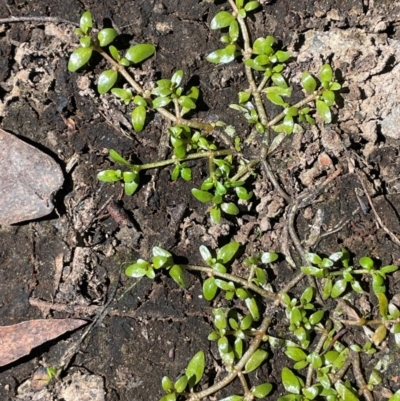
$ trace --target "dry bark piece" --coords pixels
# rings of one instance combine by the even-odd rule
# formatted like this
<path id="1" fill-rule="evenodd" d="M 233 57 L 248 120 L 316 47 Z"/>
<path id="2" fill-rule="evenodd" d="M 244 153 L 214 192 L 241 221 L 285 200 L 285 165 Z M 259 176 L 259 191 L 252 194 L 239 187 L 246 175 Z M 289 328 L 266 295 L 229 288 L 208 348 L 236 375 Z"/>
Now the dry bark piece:
<path id="1" fill-rule="evenodd" d="M 24 356 L 28 355 L 32 349 L 48 341 L 56 338 L 65 333 L 76 329 L 86 324 L 86 320 L 74 319 L 52 319 L 48 320 L 42 319 L 38 319 L 20 323 L 15 325 L 0 327 L 0 366 L 4 366 L 19 359 Z"/>
<path id="2" fill-rule="evenodd" d="M 62 185 L 64 180 L 60 166 L 49 156 L 4 130 L 0 129 L 0 171 L 2 172 L 0 176 L 0 224 L 5 225 L 9 225 L 28 220 L 36 219 L 44 216 L 50 213 L 54 207 L 51 201 L 52 194 L 56 192 Z"/>

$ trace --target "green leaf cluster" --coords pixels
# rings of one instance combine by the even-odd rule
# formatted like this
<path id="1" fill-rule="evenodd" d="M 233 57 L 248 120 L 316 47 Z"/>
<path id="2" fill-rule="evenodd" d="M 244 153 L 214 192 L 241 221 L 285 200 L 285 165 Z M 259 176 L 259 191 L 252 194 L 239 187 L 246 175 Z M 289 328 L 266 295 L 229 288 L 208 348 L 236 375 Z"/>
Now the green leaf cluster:
<path id="1" fill-rule="evenodd" d="M 174 263 L 173 258 L 171 253 L 162 248 L 156 246 L 152 248 L 153 256 L 151 262 L 141 259 L 139 259 L 134 263 L 130 265 L 126 268 L 125 273 L 128 277 L 139 278 L 145 276 L 151 279 L 155 279 L 155 270 L 162 269 L 166 269 L 171 277 L 181 288 L 185 288 L 186 284 L 184 272 L 182 268 L 178 265 Z"/>
<path id="2" fill-rule="evenodd" d="M 186 114 L 190 111 L 196 109 L 196 103 L 199 97 L 199 87 L 193 86 L 188 90 L 186 94 L 183 93 L 183 87 L 181 85 L 183 77 L 183 70 L 177 70 L 170 79 L 162 79 L 156 82 L 156 86 L 150 93 L 156 97 L 152 101 L 152 107 L 155 109 L 168 106 L 173 101 L 175 108 L 178 108 L 178 115 L 182 116 Z"/>
<path id="3" fill-rule="evenodd" d="M 125 194 L 129 196 L 133 194 L 137 189 L 139 185 L 139 173 L 138 166 L 132 165 L 129 162 L 113 149 L 110 149 L 109 154 L 110 158 L 115 162 L 129 168 L 129 171 L 125 171 L 123 172 L 119 169 L 110 169 L 102 171 L 98 173 L 97 177 L 100 181 L 110 183 L 121 181 L 124 183 L 124 190 Z"/>
<path id="4" fill-rule="evenodd" d="M 243 185 L 244 185 L 245 181 L 238 181 L 230 179 L 230 175 L 233 168 L 231 155 L 227 157 L 223 159 L 213 159 L 213 162 L 217 167 L 207 179 L 202 184 L 201 189 L 192 189 L 193 196 L 202 203 L 212 203 L 210 214 L 211 220 L 215 223 L 220 223 L 222 212 L 223 212 L 229 215 L 235 215 L 239 214 L 239 208 L 234 202 L 225 202 L 225 197 L 232 188 L 235 192 L 239 199 L 246 201 L 252 197 L 253 193 L 246 190 Z"/>
<path id="5" fill-rule="evenodd" d="M 184 374 L 181 376 L 174 382 L 167 376 L 162 377 L 162 388 L 166 394 L 159 401 L 175 401 L 179 395 L 187 389 L 192 391 L 195 386 L 199 383 L 204 373 L 205 365 L 205 356 L 203 351 L 198 351 L 194 356 L 189 363 L 186 369 Z"/>

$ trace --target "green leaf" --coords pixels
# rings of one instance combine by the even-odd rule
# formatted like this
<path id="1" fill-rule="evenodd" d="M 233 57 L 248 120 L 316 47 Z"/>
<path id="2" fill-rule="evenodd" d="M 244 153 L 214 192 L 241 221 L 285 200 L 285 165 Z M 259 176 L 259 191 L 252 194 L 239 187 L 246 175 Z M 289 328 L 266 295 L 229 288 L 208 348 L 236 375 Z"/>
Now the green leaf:
<path id="1" fill-rule="evenodd" d="M 183 77 L 183 70 L 177 70 L 173 75 L 171 78 L 171 83 L 176 87 L 178 87 L 182 81 Z"/>
<path id="2" fill-rule="evenodd" d="M 294 361 L 298 362 L 299 361 L 304 360 L 307 358 L 307 354 L 300 348 L 296 347 L 292 347 L 288 346 L 289 347 L 286 347 L 285 353 L 288 357 Z"/>
<path id="3" fill-rule="evenodd" d="M 373 291 L 376 295 L 380 293 L 384 293 L 386 290 L 383 277 L 379 274 L 376 273 L 372 275 L 372 287 Z"/>
<path id="4" fill-rule="evenodd" d="M 318 387 L 317 386 L 319 385 L 314 385 L 303 389 L 302 391 L 307 400 L 314 400 L 318 395 L 320 391 Z"/>
<path id="5" fill-rule="evenodd" d="M 70 56 L 70 58 L 68 64 L 68 69 L 70 72 L 74 72 L 86 64 L 89 60 L 92 54 L 92 50 L 89 46 L 89 48 L 87 48 L 80 47 L 73 51 L 73 52 Z"/>
<path id="6" fill-rule="evenodd" d="M 117 152 L 115 150 L 111 149 L 109 151 L 109 155 L 112 160 L 117 163 L 122 164 L 120 165 L 130 166 L 130 163 Z"/>
<path id="7" fill-rule="evenodd" d="M 109 45 L 109 50 L 111 55 L 114 59 L 115 60 L 119 62 L 121 59 L 121 57 L 116 47 L 111 45 L 110 47 Z"/>
<path id="8" fill-rule="evenodd" d="M 210 26 L 210 28 L 214 30 L 217 29 L 225 28 L 230 26 L 231 22 L 235 20 L 234 16 L 230 13 L 226 11 L 222 11 L 218 13 L 217 13 L 212 20 Z"/>
<path id="9" fill-rule="evenodd" d="M 192 110 L 196 108 L 196 105 L 194 101 L 188 96 L 181 96 L 178 100 L 178 102 L 181 106 L 186 108 L 190 110 Z"/>
<path id="10" fill-rule="evenodd" d="M 357 395 L 356 395 L 349 389 L 343 384 L 340 382 L 336 382 L 334 386 L 339 396 L 345 401 L 359 401 L 359 399 Z"/>
<path id="11" fill-rule="evenodd" d="M 203 259 L 206 263 L 209 263 L 212 258 L 212 256 L 209 250 L 206 246 L 202 245 L 199 248 L 200 253 Z"/>
<path id="12" fill-rule="evenodd" d="M 261 4 L 257 1 L 251 1 L 247 3 L 244 8 L 247 12 L 257 9 L 260 5 Z"/>
<path id="13" fill-rule="evenodd" d="M 234 256 L 239 248 L 240 244 L 240 243 L 232 241 L 233 242 L 228 243 L 218 250 L 217 255 L 217 260 L 223 264 L 224 264 L 230 261 Z"/>
<path id="14" fill-rule="evenodd" d="M 273 50 L 272 46 L 274 43 L 274 39 L 271 35 L 266 38 L 258 38 L 254 41 L 253 46 L 253 54 L 258 54 L 256 55 L 265 54 L 269 56 L 273 54 Z"/>
<path id="15" fill-rule="evenodd" d="M 330 85 L 329 89 L 333 91 L 336 91 L 341 89 L 341 85 L 339 83 L 335 82 L 334 82 Z"/>
<path id="16" fill-rule="evenodd" d="M 132 94 L 131 90 L 127 89 L 115 88 L 114 87 L 111 91 L 112 94 L 119 98 L 123 100 L 126 105 L 132 100 Z"/>
<path id="17" fill-rule="evenodd" d="M 125 182 L 124 185 L 124 191 L 127 196 L 131 196 L 137 189 L 139 185 L 139 182 L 133 181 L 131 182 Z"/>
<path id="18" fill-rule="evenodd" d="M 312 287 L 307 287 L 302 294 L 300 298 L 302 305 L 306 304 L 307 303 L 311 302 L 311 299 L 312 301 L 314 295 L 314 291 Z"/>
<path id="19" fill-rule="evenodd" d="M 243 373 L 249 373 L 255 370 L 265 361 L 268 356 L 268 352 L 264 350 L 260 349 L 257 349 L 253 354 L 248 361 L 245 366 L 245 369 Z"/>
<path id="20" fill-rule="evenodd" d="M 251 326 L 253 322 L 253 319 L 251 315 L 246 315 L 243 319 L 240 324 L 240 329 L 243 330 L 248 330 Z"/>
<path id="21" fill-rule="evenodd" d="M 329 123 L 331 122 L 331 113 L 329 107 L 325 102 L 318 99 L 317 101 L 316 99 L 316 108 L 319 115 L 323 120 L 324 122 Z"/>
<path id="22" fill-rule="evenodd" d="M 90 31 L 93 25 L 91 12 L 89 11 L 85 11 L 82 15 L 80 19 L 80 28 L 83 32 L 84 34 L 88 34 Z"/>
<path id="23" fill-rule="evenodd" d="M 321 82 L 325 82 L 330 83 L 330 81 L 332 81 L 333 76 L 333 72 L 331 66 L 328 64 L 324 64 L 321 69 L 319 77 L 320 77 Z"/>
<path id="24" fill-rule="evenodd" d="M 239 198 L 240 199 L 247 201 L 248 200 L 253 196 L 253 192 L 249 192 L 243 187 L 235 187 L 235 191 L 237 195 Z"/>
<path id="25" fill-rule="evenodd" d="M 287 103 L 283 100 L 281 96 L 276 94 L 277 93 L 269 92 L 271 93 L 267 93 L 267 98 L 274 104 L 285 107 L 287 106 Z"/>
<path id="26" fill-rule="evenodd" d="M 262 384 L 261 384 L 251 388 L 250 392 L 257 398 L 263 398 L 265 397 L 271 392 L 272 388 L 272 384 L 270 383 L 264 383 Z"/>
<path id="27" fill-rule="evenodd" d="M 171 98 L 167 97 L 158 97 L 152 100 L 152 104 L 153 108 L 157 109 L 158 108 L 164 107 L 170 103 L 172 101 Z"/>
<path id="28" fill-rule="evenodd" d="M 235 286 L 233 282 L 227 282 L 223 280 L 219 279 L 215 279 L 215 282 L 218 287 L 219 288 L 225 291 L 233 291 L 235 290 Z"/>
<path id="29" fill-rule="evenodd" d="M 360 258 L 359 262 L 361 267 L 365 268 L 363 269 L 372 270 L 374 267 L 374 261 L 370 258 L 366 256 L 362 257 L 364 258 Z"/>
<path id="30" fill-rule="evenodd" d="M 335 299 L 336 298 L 340 296 L 346 289 L 347 285 L 347 282 L 344 280 L 337 280 L 334 284 L 332 288 L 331 295 L 331 297 Z"/>
<path id="31" fill-rule="evenodd" d="M 309 317 L 309 321 L 311 325 L 315 325 L 319 323 L 322 319 L 324 315 L 324 311 L 322 310 L 318 310 Z"/>
<path id="32" fill-rule="evenodd" d="M 284 78 L 280 73 L 276 73 L 272 74 L 271 78 L 275 85 L 281 88 L 288 88 L 288 86 L 285 79 Z"/>
<path id="33" fill-rule="evenodd" d="M 222 203 L 221 206 L 222 211 L 223 211 L 227 214 L 231 215 L 235 215 L 239 214 L 239 210 L 237 206 L 234 203 L 230 202 L 228 203 Z"/>
<path id="34" fill-rule="evenodd" d="M 385 266 L 379 270 L 381 274 L 382 273 L 385 274 L 391 273 L 397 271 L 399 267 L 395 265 L 387 265 L 389 266 Z"/>
<path id="35" fill-rule="evenodd" d="M 129 48 L 125 55 L 125 58 L 135 64 L 139 63 L 144 60 L 153 55 L 155 51 L 155 47 L 151 44 L 138 44 Z"/>
<path id="36" fill-rule="evenodd" d="M 224 309 L 213 309 L 213 315 L 215 316 L 214 320 L 214 324 L 217 329 L 221 331 L 227 328 L 227 320 L 226 313 Z"/>
<path id="37" fill-rule="evenodd" d="M 229 28 L 229 32 L 230 42 L 236 42 L 238 39 L 240 31 L 239 28 L 238 22 L 235 20 L 234 20 L 230 23 Z"/>
<path id="38" fill-rule="evenodd" d="M 315 90 L 317 86 L 317 83 L 315 79 L 307 72 L 303 72 L 302 74 L 302 78 L 301 83 L 303 87 L 306 91 L 308 93 L 313 93 Z"/>
<path id="39" fill-rule="evenodd" d="M 137 259 L 139 260 L 135 263 L 131 265 L 126 268 L 125 273 L 128 277 L 134 277 L 136 278 L 143 277 L 147 272 L 150 267 L 150 264 L 146 261 L 142 259 Z"/>
<path id="40" fill-rule="evenodd" d="M 182 168 L 180 173 L 183 180 L 184 179 L 186 181 L 190 181 L 192 178 L 192 172 L 191 168 L 187 167 L 183 168 Z"/>
<path id="41" fill-rule="evenodd" d="M 99 77 L 97 87 L 98 91 L 100 94 L 104 94 L 108 92 L 114 85 L 117 80 L 118 76 L 118 72 L 114 70 L 106 70 L 101 73 Z"/>
<path id="42" fill-rule="evenodd" d="M 203 375 L 205 366 L 205 356 L 203 351 L 198 351 L 195 355 L 191 360 L 188 365 L 185 372 L 189 382 L 189 387 L 192 388 L 198 383 L 199 383 Z"/>
<path id="43" fill-rule="evenodd" d="M 278 50 L 275 54 L 275 55 L 280 63 L 282 63 L 286 61 L 290 58 L 290 53 L 285 51 Z"/>
<path id="44" fill-rule="evenodd" d="M 272 86 L 271 87 L 267 87 L 267 88 L 263 90 L 266 93 L 273 93 L 277 95 L 286 97 L 290 97 L 292 93 L 292 89 L 290 87 Z M 285 113 L 288 114 L 290 113 Z"/>
<path id="45" fill-rule="evenodd" d="M 210 277 L 206 279 L 203 284 L 203 292 L 204 298 L 208 301 L 210 301 L 214 299 L 216 295 L 218 288 L 215 282 L 215 278 L 214 277 Z"/>
<path id="46" fill-rule="evenodd" d="M 100 46 L 102 47 L 106 46 L 112 42 L 118 34 L 116 30 L 112 28 L 105 28 L 101 30 L 100 31 L 97 36 Z"/>
<path id="47" fill-rule="evenodd" d="M 378 299 L 379 309 L 381 316 L 386 319 L 388 314 L 388 301 L 386 295 L 383 293 L 377 293 L 375 294 Z"/>
<path id="48" fill-rule="evenodd" d="M 206 58 L 206 60 L 212 63 L 218 64 L 223 63 L 225 64 L 230 62 L 234 60 L 236 56 L 236 47 L 233 45 L 228 45 L 223 49 L 219 49 L 209 54 Z"/>
<path id="49" fill-rule="evenodd" d="M 162 256 L 168 258 L 172 258 L 172 254 L 168 251 L 158 246 L 154 246 L 152 249 L 153 256 Z"/>
<path id="50" fill-rule="evenodd" d="M 262 263 L 266 264 L 275 262 L 279 257 L 278 254 L 277 254 L 273 252 L 264 252 L 261 257 L 261 259 Z"/>
<path id="51" fill-rule="evenodd" d="M 174 265 L 169 271 L 169 273 L 171 277 L 181 288 L 185 288 L 186 286 L 184 271 L 182 269 L 179 265 Z"/>
<path id="52" fill-rule="evenodd" d="M 292 394 L 300 394 L 301 387 L 300 384 L 298 377 L 289 369 L 285 367 L 284 367 L 282 371 L 282 382 L 287 392 L 291 393 Z"/>
<path id="53" fill-rule="evenodd" d="M 258 321 L 260 318 L 260 316 L 256 299 L 253 297 L 249 297 L 245 299 L 245 303 L 254 321 Z"/>
<path id="54" fill-rule="evenodd" d="M 174 391 L 173 393 L 167 394 L 160 399 L 159 401 L 176 401 L 176 394 Z"/>
<path id="55" fill-rule="evenodd" d="M 164 376 L 162 379 L 162 387 L 165 392 L 169 392 L 173 390 L 174 389 L 174 385 L 168 376 Z"/>
<path id="56" fill-rule="evenodd" d="M 198 200 L 203 203 L 207 203 L 212 201 L 213 197 L 213 196 L 210 192 L 204 191 L 194 188 L 191 191 L 193 196 Z"/>
<path id="57" fill-rule="evenodd" d="M 188 377 L 185 375 L 183 375 L 175 382 L 174 387 L 177 393 L 182 393 L 185 389 L 188 383 Z"/>
<path id="58" fill-rule="evenodd" d="M 122 179 L 122 175 L 121 170 L 113 170 L 109 169 L 111 170 L 105 170 L 98 173 L 97 178 L 99 180 L 103 182 L 107 182 L 110 183 L 119 181 Z"/>
<path id="59" fill-rule="evenodd" d="M 228 340 L 226 336 L 222 336 L 222 337 L 218 339 L 217 346 L 218 344 L 218 350 L 221 356 L 230 352 L 231 352 L 231 348 Z"/>
<path id="60" fill-rule="evenodd" d="M 133 102 L 137 105 L 145 107 L 147 107 L 147 103 L 145 99 L 141 96 L 140 95 L 136 95 L 133 100 Z"/>
<path id="61" fill-rule="evenodd" d="M 251 93 L 242 91 L 241 90 L 238 94 L 238 100 L 240 104 L 245 103 L 250 99 L 251 95 Z"/>
<path id="62" fill-rule="evenodd" d="M 134 129 L 136 132 L 140 132 L 143 130 L 146 118 L 146 108 L 142 106 L 138 106 L 132 111 L 131 118 L 132 124 Z"/>
<path id="63" fill-rule="evenodd" d="M 329 90 L 324 90 L 322 94 L 322 97 L 325 102 L 328 106 L 332 106 L 335 102 L 335 95 L 333 91 Z"/>
<path id="64" fill-rule="evenodd" d="M 396 393 L 393 394 L 388 401 L 400 401 L 400 390 L 397 390 Z"/>
<path id="65" fill-rule="evenodd" d="M 81 47 L 86 48 L 91 48 L 91 44 L 92 44 L 90 36 L 84 36 L 79 39 L 79 44 L 80 42 Z"/>

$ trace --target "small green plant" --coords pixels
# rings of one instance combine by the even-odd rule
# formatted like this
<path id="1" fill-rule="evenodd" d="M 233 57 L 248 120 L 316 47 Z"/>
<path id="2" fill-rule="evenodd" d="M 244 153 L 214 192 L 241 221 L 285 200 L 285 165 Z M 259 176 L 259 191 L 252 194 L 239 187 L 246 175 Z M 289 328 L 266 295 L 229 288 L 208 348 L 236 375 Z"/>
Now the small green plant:
<path id="1" fill-rule="evenodd" d="M 229 63 L 239 56 L 243 58 L 243 63 L 249 85 L 248 89 L 238 92 L 239 103 L 230 106 L 243 114 L 249 124 L 262 134 L 264 147 L 260 151 L 260 155 L 249 161 L 240 156 L 240 138 L 228 139 L 234 132 L 231 126 L 219 121 L 212 124 L 182 117 L 197 108 L 196 103 L 199 97 L 199 87 L 193 86 L 184 92 L 183 85 L 183 70 L 176 71 L 170 79 L 162 79 L 155 82 L 153 90 L 145 90 L 135 81 L 126 68 L 131 65 L 138 65 L 154 54 L 155 46 L 146 43 L 134 45 L 127 49 L 123 55 L 111 44 L 118 36 L 113 28 L 104 28 L 94 35 L 91 14 L 87 11 L 81 16 L 80 27 L 76 30 L 80 46 L 71 54 L 68 67 L 72 73 L 88 63 L 94 51 L 104 57 L 111 67 L 100 74 L 97 87 L 100 95 L 110 91 L 127 105 L 132 105 L 131 119 L 134 130 L 138 133 L 144 129 L 149 110 L 159 113 L 173 124 L 167 131 L 173 152 L 171 159 L 133 166 L 114 150 L 110 150 L 110 158 L 115 162 L 127 167 L 130 171 L 106 170 L 98 173 L 98 179 L 105 182 L 123 181 L 126 195 L 132 195 L 139 187 L 139 170 L 174 165 L 171 177 L 174 181 L 181 178 L 189 182 L 194 174 L 186 161 L 201 158 L 208 158 L 209 174 L 199 188 L 192 188 L 192 195 L 201 202 L 208 204 L 212 222 L 219 223 L 223 214 L 237 216 L 240 212 L 237 199 L 248 202 L 254 193 L 246 188 L 246 181 L 263 157 L 277 148 L 287 135 L 301 130 L 300 122 L 315 123 L 310 105 L 313 101 L 322 121 L 331 122 L 331 108 L 335 102 L 335 92 L 341 88 L 340 84 L 334 81 L 332 68 L 326 63 L 322 67 L 318 81 L 306 71 L 302 76 L 302 85 L 308 96 L 293 106 L 282 99 L 292 95 L 292 88 L 288 85 L 284 76 L 285 63 L 290 60 L 290 54 L 282 50 L 274 50 L 274 37 L 258 38 L 250 44 L 245 17 L 258 8 L 260 3 L 254 1 L 246 2 L 239 0 L 231 4 L 233 12 L 221 11 L 211 21 L 211 29 L 229 29 L 229 35 L 224 34 L 221 39 L 225 47 L 211 53 L 206 59 L 213 63 Z M 283 111 L 268 122 L 266 111 L 269 102 L 283 107 Z M 221 134 L 231 143 L 228 149 L 219 150 L 218 139 Z M 127 86 L 115 88 L 120 74 L 125 79 Z M 271 142 L 269 133 L 270 129 L 278 133 Z M 256 83 L 253 72 L 260 74 L 260 82 Z M 242 40 L 245 47 L 239 47 Z"/>
<path id="2" fill-rule="evenodd" d="M 248 313 L 243 314 L 243 308 L 216 308 L 212 310 L 214 329 L 207 338 L 216 343 L 221 360 L 227 372 L 227 376 L 207 389 L 195 393 L 195 385 L 200 383 L 202 374 L 197 375 L 192 385 L 188 385 L 188 371 L 174 383 L 170 378 L 164 378 L 162 386 L 167 393 L 161 400 L 176 400 L 178 395 L 190 400 L 199 400 L 217 392 L 238 376 L 243 386 L 244 395 L 231 395 L 227 400 L 241 400 L 266 397 L 273 389 L 272 383 L 263 383 L 249 388 L 243 376 L 257 369 L 268 360 L 269 353 L 262 344 L 266 343 L 273 349 L 281 349 L 288 358 L 294 362 L 293 369 L 302 372 L 307 371 L 305 376 L 285 367 L 282 371 L 282 383 L 287 393 L 277 399 L 281 401 L 304 401 L 317 399 L 355 401 L 359 390 L 370 391 L 382 382 L 380 370 L 374 367 L 366 384 L 357 364 L 359 352 L 372 356 L 389 332 L 385 329 L 391 325 L 396 343 L 400 348 L 399 338 L 400 312 L 394 304 L 388 303 L 386 314 L 377 319 L 369 320 L 362 318 L 351 321 L 341 318 L 340 305 L 329 313 L 315 302 L 315 290 L 308 286 L 298 299 L 285 292 L 274 291 L 268 283 L 266 268 L 279 259 L 275 252 L 266 252 L 245 258 L 244 265 L 248 267 L 247 278 L 228 273 L 228 265 L 234 260 L 240 246 L 239 242 L 230 242 L 216 251 L 215 255 L 202 244 L 199 250 L 205 266 L 175 264 L 171 253 L 158 247 L 153 248 L 153 258 L 151 263 L 141 259 L 127 267 L 125 274 L 135 278 L 145 276 L 154 279 L 156 270 L 166 269 L 180 287 L 185 287 L 184 271 L 198 271 L 208 276 L 203 282 L 203 297 L 212 302 L 219 294 L 229 301 L 235 298 L 243 303 Z M 266 306 L 265 310 L 267 316 L 263 317 L 261 303 L 273 303 L 284 308 L 287 321 L 287 331 L 281 338 L 268 335 L 267 330 L 272 320 Z M 347 331 L 342 328 L 350 325 L 366 327 L 373 325 L 379 326 L 372 334 L 372 339 L 361 346 L 357 344 L 347 345 L 339 340 Z M 345 248 L 326 259 L 316 254 L 308 254 L 308 258 L 321 269 L 331 268 L 335 262 L 340 262 L 349 268 L 350 256 Z M 353 270 L 364 278 L 374 274 L 385 275 L 397 270 L 398 266 L 390 265 L 374 271 L 374 264 L 371 258 L 364 257 L 359 260 L 363 268 Z M 204 354 L 196 354 L 189 366 L 196 365 L 199 373 L 204 371 Z M 348 368 L 352 364 L 358 387 L 343 378 Z M 380 281 L 379 294 L 384 294 L 384 284 Z"/>
<path id="3" fill-rule="evenodd" d="M 224 303 L 232 307 L 219 307 L 212 310 L 214 328 L 208 337 L 216 346 L 227 376 L 199 391 L 207 362 L 203 351 L 199 351 L 191 360 L 181 376 L 174 380 L 168 377 L 161 379 L 165 394 L 160 401 L 190 400 L 197 401 L 212 396 L 238 377 L 243 389 L 242 393 L 229 396 L 223 401 L 248 401 L 274 394 L 274 383 L 263 383 L 250 387 L 247 375 L 269 362 L 269 349 L 284 353 L 293 366 L 282 368 L 281 383 L 286 393 L 278 401 L 301 401 L 323 399 L 330 401 L 356 401 L 361 393 L 368 401 L 373 400 L 371 391 L 383 381 L 379 367 L 375 367 L 366 382 L 360 368 L 359 354 L 371 355 L 376 352 L 390 332 L 400 348 L 400 310 L 387 298 L 385 277 L 399 268 L 393 264 L 379 268 L 369 256 L 358 260 L 359 267 L 354 267 L 346 248 L 327 257 L 312 253 L 300 255 L 305 262 L 298 279 L 305 275 L 317 280 L 319 286 L 310 285 L 300 293 L 292 286 L 275 289 L 268 279 L 268 267 L 280 258 L 274 251 L 261 253 L 236 260 L 240 243 L 230 240 L 218 250 L 211 250 L 202 244 L 199 248 L 204 266 L 177 264 L 169 250 L 154 246 L 151 260 L 139 259 L 128 266 L 125 272 L 128 277 L 154 279 L 157 272 L 167 271 L 171 278 L 182 288 L 186 287 L 185 271 L 194 271 L 203 273 L 203 296 L 209 303 L 224 297 Z M 199 88 L 192 86 L 185 91 L 183 70 L 178 70 L 170 77 L 150 83 L 151 90 L 145 90 L 135 81 L 126 68 L 143 62 L 155 53 L 155 46 L 146 43 L 134 45 L 123 52 L 112 45 L 118 34 L 111 28 L 102 29 L 95 36 L 90 11 L 83 14 L 76 32 L 79 37 L 79 46 L 71 55 L 68 68 L 73 73 L 88 63 L 94 51 L 100 54 L 110 66 L 99 75 L 97 87 L 101 95 L 110 92 L 131 109 L 132 128 L 137 132 L 144 130 L 150 114 L 158 113 L 172 124 L 166 130 L 172 153 L 169 159 L 134 165 L 112 148 L 108 156 L 122 168 L 103 170 L 97 176 L 103 182 L 123 182 L 125 195 L 133 195 L 140 186 L 140 171 L 172 165 L 171 179 L 191 181 L 193 173 L 188 161 L 205 158 L 208 162 L 208 175 L 198 188 L 192 188 L 193 197 L 208 205 L 211 221 L 218 224 L 224 215 L 235 216 L 240 215 L 240 203 L 249 201 L 254 196 L 249 186 L 249 177 L 259 178 L 257 168 L 261 164 L 270 180 L 286 201 L 288 197 L 280 187 L 266 160 L 293 133 L 301 133 L 305 124 L 331 124 L 337 93 L 341 87 L 330 64 L 323 64 L 317 77 L 306 71 L 300 76 L 304 98 L 295 104 L 289 103 L 293 93 L 285 69 L 292 57 L 287 51 L 277 48 L 274 37 L 268 35 L 251 41 L 245 18 L 260 7 L 259 1 L 229 0 L 229 9 L 218 12 L 211 21 L 211 30 L 222 30 L 221 40 L 223 47 L 210 53 L 206 59 L 213 64 L 226 64 L 236 60 L 241 61 L 248 85 L 238 92 L 238 101 L 229 105 L 243 115 L 253 133 L 247 137 L 237 137 L 234 127 L 225 122 L 207 123 L 191 118 L 200 96 Z M 372 282 L 372 291 L 379 305 L 379 316 L 359 316 L 345 301 L 367 291 L 367 281 Z M 362 345 L 343 340 L 348 327 L 361 328 L 371 336 Z M 257 150 L 248 161 L 240 152 L 250 141 L 257 142 Z M 269 335 L 268 330 L 274 318 L 285 327 L 277 327 L 278 336 Z M 230 272 L 232 264 L 242 262 L 245 273 L 239 276 Z M 267 112 L 272 104 L 282 110 L 270 119 Z M 346 380 L 346 371 L 352 365 L 354 376 Z M 322 303 L 327 300 L 337 305 L 329 310 Z M 124 78 L 123 87 L 116 87 L 120 75 Z M 400 395 L 396 392 L 389 401 L 400 401 Z M 227 148 L 221 149 L 222 137 Z"/>

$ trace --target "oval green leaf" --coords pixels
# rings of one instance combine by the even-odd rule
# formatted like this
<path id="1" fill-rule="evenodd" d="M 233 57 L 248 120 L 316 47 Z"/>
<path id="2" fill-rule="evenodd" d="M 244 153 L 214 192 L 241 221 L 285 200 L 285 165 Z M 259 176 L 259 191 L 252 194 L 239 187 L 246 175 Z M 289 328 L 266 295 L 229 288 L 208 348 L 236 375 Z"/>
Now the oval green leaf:
<path id="1" fill-rule="evenodd" d="M 319 115 L 322 119 L 324 122 L 329 123 L 331 122 L 331 114 L 330 109 L 326 102 L 322 101 L 318 99 L 317 101 L 316 99 L 316 108 Z"/>
<path id="2" fill-rule="evenodd" d="M 138 106 L 132 111 L 131 118 L 132 124 L 134 129 L 136 132 L 140 132 L 143 130 L 146 118 L 146 108 L 142 106 Z"/>
<path id="3" fill-rule="evenodd" d="M 306 91 L 308 93 L 313 93 L 315 90 L 317 86 L 317 83 L 315 79 L 307 72 L 303 72 L 302 74 L 302 78 L 301 83 L 303 87 Z"/>
<path id="4" fill-rule="evenodd" d="M 217 255 L 217 260 L 223 264 L 227 263 L 228 262 L 233 258 L 237 251 L 240 245 L 240 243 L 232 241 L 233 242 L 228 243 L 218 250 Z"/>
<path id="5" fill-rule="evenodd" d="M 125 55 L 125 58 L 135 64 L 139 63 L 144 60 L 153 55 L 155 51 L 155 47 L 151 44 L 138 44 L 129 48 Z"/>
<path id="6" fill-rule="evenodd" d="M 108 92 L 114 85 L 117 80 L 118 76 L 118 72 L 114 70 L 106 70 L 101 73 L 99 77 L 97 87 L 98 91 L 100 94 L 104 94 Z"/>
<path id="7" fill-rule="evenodd" d="M 255 370 L 265 361 L 268 356 L 268 352 L 264 350 L 260 349 L 257 349 L 247 362 L 245 366 L 245 367 L 244 373 L 249 373 Z"/>
<path id="8" fill-rule="evenodd" d="M 286 390 L 287 391 L 292 394 L 300 394 L 301 387 L 300 384 L 298 377 L 289 369 L 285 367 L 284 367 L 282 371 L 282 382 Z"/>
<path id="9" fill-rule="evenodd" d="M 213 197 L 214 196 L 210 193 L 206 191 L 198 190 L 200 189 L 193 188 L 191 191 L 193 196 L 198 200 L 203 203 L 207 203 L 212 201 Z"/>
<path id="10" fill-rule="evenodd" d="M 215 278 L 214 277 L 210 277 L 206 279 L 203 284 L 203 292 L 204 298 L 208 301 L 210 301 L 215 298 L 218 288 L 215 282 Z"/>
<path id="11" fill-rule="evenodd" d="M 186 284 L 184 272 L 182 268 L 178 265 L 174 265 L 169 271 L 169 273 L 171 277 L 181 288 L 185 288 L 186 286 Z"/>
<path id="12" fill-rule="evenodd" d="M 86 64 L 89 60 L 92 54 L 92 49 L 89 47 L 86 48 L 80 47 L 73 51 L 73 52 L 70 56 L 70 58 L 68 64 L 68 70 L 72 72 L 74 72 Z"/>
<path id="13" fill-rule="evenodd" d="M 232 14 L 226 11 L 222 11 L 218 13 L 217 13 L 212 20 L 210 26 L 210 28 L 214 30 L 217 29 L 225 28 L 230 26 L 231 22 L 235 20 L 235 19 Z"/>
<path id="14" fill-rule="evenodd" d="M 112 28 L 105 28 L 101 30 L 100 31 L 97 36 L 100 46 L 102 47 L 106 46 L 112 42 L 118 34 L 116 30 Z"/>
<path id="15" fill-rule="evenodd" d="M 102 171 L 97 175 L 97 179 L 103 182 L 107 182 L 110 183 L 119 181 L 122 179 L 122 175 L 121 170 L 113 170 L 109 169 L 111 170 L 106 170 Z"/>
<path id="16" fill-rule="evenodd" d="M 203 351 L 198 351 L 194 356 L 189 363 L 186 369 L 185 373 L 189 381 L 189 387 L 191 388 L 198 383 L 199 383 L 203 375 L 205 366 L 205 356 Z"/>

